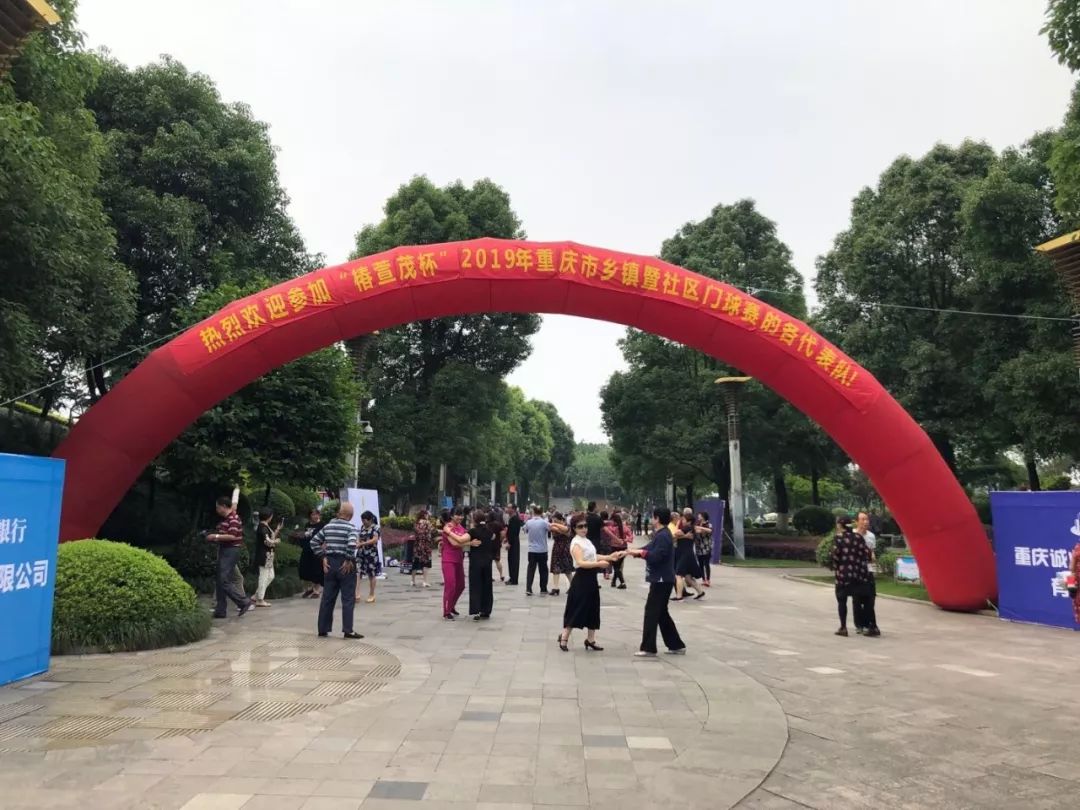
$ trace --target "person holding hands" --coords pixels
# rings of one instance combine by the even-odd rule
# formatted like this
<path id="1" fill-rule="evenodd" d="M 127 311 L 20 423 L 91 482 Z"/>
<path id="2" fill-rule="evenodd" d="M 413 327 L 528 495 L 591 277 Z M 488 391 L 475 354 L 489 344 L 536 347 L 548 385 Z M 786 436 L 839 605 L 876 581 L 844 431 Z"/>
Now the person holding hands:
<path id="1" fill-rule="evenodd" d="M 625 551 L 602 555 L 598 554 L 595 545 L 587 536 L 588 525 L 585 518 L 579 517 L 572 521 L 573 539 L 569 547 L 575 570 L 569 587 L 563 620 L 563 630 L 557 640 L 561 651 L 567 651 L 570 634 L 574 628 L 584 629 L 588 632 L 584 643 L 587 651 L 602 651 L 603 647 L 596 644 L 596 632 L 600 626 L 600 586 L 597 578 L 598 572 L 608 570 L 611 564 L 626 557 Z"/>

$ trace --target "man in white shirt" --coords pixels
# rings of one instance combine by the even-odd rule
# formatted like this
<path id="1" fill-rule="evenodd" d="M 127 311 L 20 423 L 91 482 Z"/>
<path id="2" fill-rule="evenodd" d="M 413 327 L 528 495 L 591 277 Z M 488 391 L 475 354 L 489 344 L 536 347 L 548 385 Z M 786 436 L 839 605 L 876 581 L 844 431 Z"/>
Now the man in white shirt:
<path id="1" fill-rule="evenodd" d="M 868 566 L 871 576 L 864 592 L 854 597 L 853 604 L 853 615 L 856 633 L 878 636 L 880 632 L 876 624 L 876 583 L 873 575 L 876 571 L 876 536 L 870 529 L 870 518 L 866 512 L 858 512 L 854 532 L 866 542 L 870 556 L 870 562 Z"/>

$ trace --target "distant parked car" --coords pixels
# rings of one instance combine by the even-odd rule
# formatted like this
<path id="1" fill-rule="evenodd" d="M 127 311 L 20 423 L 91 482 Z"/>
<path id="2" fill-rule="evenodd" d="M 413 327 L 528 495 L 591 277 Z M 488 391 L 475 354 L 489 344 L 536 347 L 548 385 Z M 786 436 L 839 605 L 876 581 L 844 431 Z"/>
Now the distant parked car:
<path id="1" fill-rule="evenodd" d="M 754 521 L 754 525 L 763 528 L 771 528 L 776 526 L 778 519 L 778 513 L 773 512 L 771 513 L 766 513 L 758 517 Z"/>

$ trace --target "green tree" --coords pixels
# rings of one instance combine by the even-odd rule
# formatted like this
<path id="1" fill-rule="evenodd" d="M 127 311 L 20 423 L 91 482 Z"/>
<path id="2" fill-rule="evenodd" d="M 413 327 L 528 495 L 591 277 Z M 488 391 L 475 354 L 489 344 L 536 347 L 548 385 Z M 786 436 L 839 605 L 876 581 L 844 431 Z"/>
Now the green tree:
<path id="1" fill-rule="evenodd" d="M 1055 190 L 1051 168 L 1060 138 L 1044 132 L 1020 148 L 1006 150 L 988 174 L 968 191 L 963 208 L 964 225 L 976 272 L 971 291 L 972 309 L 1036 317 L 975 319 L 971 324 L 978 332 L 974 370 L 980 380 L 993 435 L 982 454 L 987 460 L 1006 448 L 1016 448 L 1024 458 L 1029 485 L 1036 490 L 1041 487 L 1037 463 L 1064 454 L 1080 458 L 1080 424 L 1075 416 L 1080 394 L 1066 323 L 1060 320 L 1070 316 L 1068 296 L 1050 262 L 1030 249 L 1055 235 L 1065 228 L 1055 213 Z"/>
<path id="2" fill-rule="evenodd" d="M 875 375 L 927 431 L 949 465 L 956 470 L 956 444 L 972 440 L 986 424 L 981 403 L 981 384 L 974 372 L 975 343 L 972 320 L 945 311 L 968 308 L 975 269 L 965 233 L 962 211 L 967 191 L 986 176 L 997 159 L 989 146 L 968 141 L 957 147 L 938 145 L 922 158 L 900 157 L 883 173 L 876 188 L 864 188 L 854 200 L 850 227 L 835 239 L 833 249 L 819 260 L 815 286 L 822 306 L 818 317 L 823 331 Z"/>
<path id="3" fill-rule="evenodd" d="M 133 69 L 107 58 L 100 61 L 100 78 L 86 99 L 106 140 L 100 193 L 117 236 L 119 258 L 137 278 L 137 318 L 123 336 L 125 344 L 136 345 L 164 337 L 177 326 L 177 313 L 193 304 L 198 296 L 225 284 L 245 285 L 255 277 L 275 282 L 315 269 L 317 259 L 306 254 L 300 235 L 286 212 L 288 199 L 278 179 L 274 151 L 265 124 L 254 119 L 246 105 L 224 103 L 210 78 L 188 70 L 175 60 L 165 56 L 160 62 Z M 104 373 L 90 379 L 92 397 L 105 392 Z"/>
<path id="4" fill-rule="evenodd" d="M 98 80 L 95 60 L 80 51 L 82 39 L 75 27 L 73 2 L 55 3 L 62 22 L 30 36 L 8 75 L 0 79 L 0 364 L 0 401 L 16 396 L 48 379 L 59 377 L 72 367 L 78 368 L 89 358 L 113 351 L 134 313 L 132 276 L 115 260 L 115 239 L 97 195 L 104 141 L 82 100 Z M 71 385 L 50 387 L 38 399 L 46 412 L 58 399 L 74 397 L 77 389 Z"/>
<path id="5" fill-rule="evenodd" d="M 568 493 L 580 496 L 585 500 L 600 498 L 607 500 L 621 500 L 622 490 L 617 472 L 613 463 L 612 449 L 608 444 L 579 442 L 575 448 L 573 461 L 564 472 L 570 487 Z"/>
<path id="6" fill-rule="evenodd" d="M 355 385 L 347 354 L 338 346 L 331 346 L 273 370 L 206 412 L 168 447 L 160 462 L 169 482 L 192 497 L 196 517 L 210 504 L 209 497 L 223 486 L 244 480 L 308 487 L 337 486 L 346 476 L 348 455 L 359 439 L 353 409 L 362 392 Z M 177 314 L 185 322 L 200 320 L 229 302 L 262 289 L 270 283 L 267 279 L 253 279 L 246 288 L 224 285 L 200 297 L 194 306 Z"/>
<path id="7" fill-rule="evenodd" d="M 459 472 L 478 467 L 483 460 L 460 444 L 477 444 L 475 428 L 489 424 L 499 404 L 492 395 L 493 385 L 526 358 L 531 350 L 529 337 L 539 329 L 539 316 L 496 313 L 419 321 L 381 333 L 370 358 L 365 378 L 378 403 L 370 417 L 376 425 L 376 441 L 412 451 L 407 460 L 415 468 L 411 477 L 414 497 L 425 499 L 434 491 L 434 471 L 440 463 L 452 463 Z M 385 217 L 380 223 L 363 227 L 357 236 L 354 258 L 404 245 L 425 244 L 485 237 L 524 238 L 524 232 L 505 191 L 487 179 L 466 188 L 460 181 L 440 189 L 422 176 L 402 186 L 385 205 Z"/>
<path id="8" fill-rule="evenodd" d="M 538 482 L 544 487 L 544 502 L 551 502 L 552 487 L 562 482 L 574 459 L 576 446 L 573 430 L 560 416 L 556 407 L 548 402 L 538 401 L 534 403 L 547 418 L 552 441 L 550 459 L 538 473 Z"/>
<path id="9" fill-rule="evenodd" d="M 1059 62 L 1074 72 L 1080 68 L 1080 2 L 1076 0 L 1048 0 L 1045 24 L 1039 33 L 1047 36 L 1051 49 L 1057 57 Z"/>
<path id="10" fill-rule="evenodd" d="M 669 477 L 686 492 L 680 502 L 693 502 L 695 488 L 705 485 L 727 495 L 730 483 L 725 411 L 714 379 L 739 372 L 695 350 L 631 329 L 620 344 L 629 370 L 613 375 L 602 392 L 602 411 L 624 486 L 639 491 L 661 489 Z M 798 317 L 806 317 L 801 277 L 792 264 L 790 250 L 777 238 L 775 224 L 758 212 L 752 201 L 743 200 L 731 205 L 717 205 L 703 221 L 687 224 L 662 246 L 662 259 L 733 284 Z M 741 407 L 744 432 L 754 438 L 744 443 L 744 468 L 772 482 L 779 513 L 788 513 L 785 467 L 792 457 L 789 435 L 801 418 L 775 394 L 756 384 L 745 388 Z"/>

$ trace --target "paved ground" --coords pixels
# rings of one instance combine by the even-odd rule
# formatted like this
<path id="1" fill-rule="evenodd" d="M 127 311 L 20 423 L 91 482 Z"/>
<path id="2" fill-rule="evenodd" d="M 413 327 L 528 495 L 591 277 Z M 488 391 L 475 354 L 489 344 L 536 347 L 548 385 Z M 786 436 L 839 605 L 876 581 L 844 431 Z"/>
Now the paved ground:
<path id="1" fill-rule="evenodd" d="M 380 587 L 378 603 L 358 606 L 363 642 L 314 638 L 314 604 L 297 598 L 218 625 L 206 643 L 154 653 L 55 659 L 51 674 L 0 691 L 0 807 L 296 809 L 461 808 L 634 808 L 1060 807 L 1080 792 L 1074 701 L 1080 668 L 1080 635 L 942 612 L 925 605 L 881 599 L 878 613 L 885 635 L 879 639 L 833 637 L 835 604 L 830 589 L 788 581 L 775 571 L 723 568 L 706 599 L 673 606 L 690 655 L 634 660 L 644 596 L 639 564 L 628 562 L 630 589 L 604 592 L 602 653 L 559 651 L 555 643 L 564 598 L 531 597 L 496 585 L 496 613 L 489 624 L 439 619 L 439 588 L 414 592 L 396 572 Z"/>

